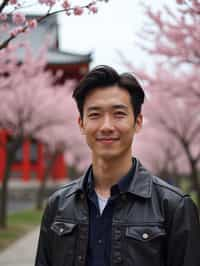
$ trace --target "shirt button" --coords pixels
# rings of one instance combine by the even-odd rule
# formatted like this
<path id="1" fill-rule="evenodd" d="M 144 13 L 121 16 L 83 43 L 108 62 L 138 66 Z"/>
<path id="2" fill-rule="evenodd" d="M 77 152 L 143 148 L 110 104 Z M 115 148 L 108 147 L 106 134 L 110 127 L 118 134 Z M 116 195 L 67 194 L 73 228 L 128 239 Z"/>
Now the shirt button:
<path id="1" fill-rule="evenodd" d="M 103 242 L 100 238 L 98 241 L 98 244 L 102 244 Z"/>
<path id="2" fill-rule="evenodd" d="M 121 263 L 122 262 L 122 258 L 121 257 L 117 257 L 117 263 Z"/>
<path id="3" fill-rule="evenodd" d="M 143 233 L 142 238 L 144 239 L 148 239 L 149 238 L 149 234 L 147 233 Z"/>

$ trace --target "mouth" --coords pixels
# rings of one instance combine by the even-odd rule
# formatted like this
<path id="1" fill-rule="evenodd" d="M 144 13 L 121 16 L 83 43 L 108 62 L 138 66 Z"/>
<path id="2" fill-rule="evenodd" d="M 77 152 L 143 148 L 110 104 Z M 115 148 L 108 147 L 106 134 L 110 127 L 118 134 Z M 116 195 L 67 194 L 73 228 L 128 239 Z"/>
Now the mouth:
<path id="1" fill-rule="evenodd" d="M 98 142 L 105 144 L 111 144 L 119 140 L 118 138 L 103 138 L 101 139 L 97 139 Z"/>

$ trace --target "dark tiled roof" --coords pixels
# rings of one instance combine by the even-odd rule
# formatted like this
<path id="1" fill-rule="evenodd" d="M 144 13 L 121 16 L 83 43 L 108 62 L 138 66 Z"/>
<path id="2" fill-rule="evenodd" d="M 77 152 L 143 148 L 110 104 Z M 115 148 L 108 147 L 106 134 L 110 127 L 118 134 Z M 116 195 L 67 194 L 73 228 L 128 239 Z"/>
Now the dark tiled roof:
<path id="1" fill-rule="evenodd" d="M 19 42 L 28 41 L 31 47 L 32 52 L 37 55 L 42 47 L 47 43 L 49 48 L 47 55 L 47 60 L 49 64 L 68 64 L 85 63 L 89 63 L 91 60 L 91 53 L 86 54 L 82 54 L 66 52 L 62 51 L 55 46 L 59 45 L 58 36 L 58 26 L 57 17 L 58 16 L 54 15 L 49 17 L 40 23 L 39 23 L 37 28 L 33 30 L 26 34 L 22 34 L 17 37 L 13 42 Z M 17 58 L 18 56 L 19 61 L 23 61 L 24 55 L 24 49 L 19 49 L 17 53 Z M 39 15 L 26 15 L 27 19 L 39 18 Z M 8 35 L 5 32 L 3 36 L 0 31 L 0 40 L 6 39 Z M 10 18 L 9 23 L 11 27 L 14 27 Z"/>
<path id="2" fill-rule="evenodd" d="M 91 60 L 91 54 L 83 54 L 85 55 L 74 53 L 65 52 L 55 49 L 50 49 L 48 52 L 48 62 L 51 63 L 58 64 L 79 63 L 84 62 L 89 63 Z"/>

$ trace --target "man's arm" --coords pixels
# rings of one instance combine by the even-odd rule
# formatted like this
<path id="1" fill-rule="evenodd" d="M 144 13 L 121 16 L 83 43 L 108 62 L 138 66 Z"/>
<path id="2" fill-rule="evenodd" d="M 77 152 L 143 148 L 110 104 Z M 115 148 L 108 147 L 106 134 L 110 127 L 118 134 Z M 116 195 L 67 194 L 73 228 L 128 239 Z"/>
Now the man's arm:
<path id="1" fill-rule="evenodd" d="M 50 246 L 51 242 L 50 243 L 49 226 L 49 203 L 48 203 L 44 212 L 41 224 L 40 231 L 39 239 L 38 244 L 36 257 L 35 262 L 35 266 L 49 266 L 53 265 L 51 263 L 50 254 L 51 254 L 50 250 Z"/>
<path id="2" fill-rule="evenodd" d="M 167 266 L 200 266 L 200 226 L 198 213 L 197 209 L 195 205 L 189 196 L 184 196 L 180 201 L 174 213 L 169 231 L 167 250 Z"/>

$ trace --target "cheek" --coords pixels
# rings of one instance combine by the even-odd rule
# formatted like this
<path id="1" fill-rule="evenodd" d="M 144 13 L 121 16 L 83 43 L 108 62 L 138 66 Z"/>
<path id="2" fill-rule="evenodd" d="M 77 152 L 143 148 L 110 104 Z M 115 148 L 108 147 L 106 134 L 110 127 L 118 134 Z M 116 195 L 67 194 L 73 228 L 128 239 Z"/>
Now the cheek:
<path id="1" fill-rule="evenodd" d="M 91 142 L 93 138 L 95 138 L 97 130 L 97 129 L 94 125 L 90 126 L 92 125 L 88 125 L 85 129 L 85 135 L 87 142 Z"/>
<path id="2" fill-rule="evenodd" d="M 133 121 L 120 121 L 120 122 L 116 124 L 116 129 L 123 134 L 133 134 L 134 132 L 134 125 Z"/>

